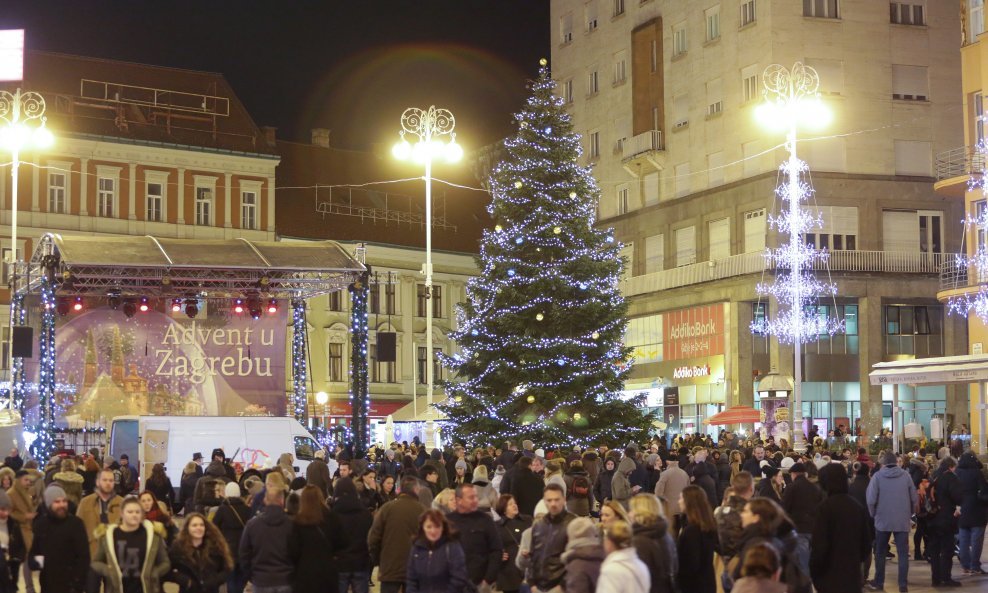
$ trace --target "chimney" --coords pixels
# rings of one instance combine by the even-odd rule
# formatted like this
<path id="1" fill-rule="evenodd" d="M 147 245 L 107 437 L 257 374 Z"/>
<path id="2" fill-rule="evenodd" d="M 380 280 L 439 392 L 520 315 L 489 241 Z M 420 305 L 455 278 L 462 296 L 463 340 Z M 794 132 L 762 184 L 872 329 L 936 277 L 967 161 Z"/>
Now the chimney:
<path id="1" fill-rule="evenodd" d="M 261 126 L 261 130 L 264 136 L 266 142 L 269 147 L 276 147 L 276 132 L 277 128 L 273 126 Z"/>
<path id="2" fill-rule="evenodd" d="M 328 148 L 331 147 L 329 143 L 331 130 L 326 128 L 311 128 L 311 141 L 312 145 Z"/>

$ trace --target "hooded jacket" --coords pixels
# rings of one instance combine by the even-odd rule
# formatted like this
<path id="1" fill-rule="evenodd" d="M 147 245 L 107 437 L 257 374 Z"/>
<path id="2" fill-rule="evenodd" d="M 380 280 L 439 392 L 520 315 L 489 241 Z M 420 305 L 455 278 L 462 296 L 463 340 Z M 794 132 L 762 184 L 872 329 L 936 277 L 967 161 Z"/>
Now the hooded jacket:
<path id="1" fill-rule="evenodd" d="M 572 540 L 567 543 L 566 550 L 561 557 L 565 565 L 565 584 L 564 589 L 566 593 L 595 593 L 605 553 L 601 543 L 595 538 L 581 538 Z"/>
<path id="2" fill-rule="evenodd" d="M 959 528 L 984 528 L 988 520 L 988 506 L 979 500 L 978 492 L 988 490 L 988 484 L 982 471 L 982 464 L 972 452 L 968 451 L 962 454 L 955 473 L 959 480 L 962 488 L 961 512 L 959 522 Z"/>
<path id="3" fill-rule="evenodd" d="M 382 506 L 375 515 L 368 537 L 368 544 L 371 560 L 379 566 L 379 581 L 384 582 L 405 582 L 407 564 L 412 545 L 412 539 L 418 531 L 418 517 L 426 510 L 416 495 L 401 493 L 397 499 Z"/>
<path id="4" fill-rule="evenodd" d="M 565 510 L 558 515 L 554 516 L 547 514 L 533 524 L 530 555 L 531 565 L 530 583 L 536 585 L 540 590 L 547 591 L 560 584 L 565 574 L 565 568 L 561 557 L 566 548 L 568 539 L 567 528 L 569 524 L 577 516 Z"/>
<path id="5" fill-rule="evenodd" d="M 171 565 L 162 533 L 150 521 L 144 520 L 142 526 L 147 537 L 141 575 L 143 593 L 159 593 L 161 589 L 161 579 L 170 571 Z M 107 593 L 123 593 L 123 581 L 122 572 L 117 554 L 116 539 L 121 528 L 117 525 L 110 525 L 99 539 L 99 544 L 92 562 L 92 569 L 107 579 Z"/>
<path id="6" fill-rule="evenodd" d="M 261 513 L 250 520 L 245 527 L 239 546 L 239 558 L 240 566 L 245 578 L 260 587 L 288 586 L 292 584 L 294 568 L 289 554 L 288 545 L 292 532 L 292 521 L 279 505 L 269 505 L 264 507 Z"/>
<path id="7" fill-rule="evenodd" d="M 335 500 L 332 506 L 333 511 L 337 513 L 343 526 L 344 531 L 349 535 L 349 545 L 338 553 L 337 560 L 339 573 L 370 572 L 370 556 L 368 548 L 368 536 L 373 520 L 373 515 L 360 500 L 357 496 L 348 495 Z"/>
<path id="8" fill-rule="evenodd" d="M 634 460 L 627 456 L 622 458 L 612 478 L 611 491 L 611 495 L 614 500 L 619 502 L 626 507 L 633 494 L 629 475 L 634 472 L 637 467 Z"/>
<path id="9" fill-rule="evenodd" d="M 600 470 L 594 482 L 594 488 L 593 490 L 594 498 L 602 504 L 606 501 L 612 499 L 612 483 L 617 463 L 612 460 L 606 460 L 602 464 L 603 469 Z M 613 468 L 607 469 L 608 461 L 611 461 Z"/>
<path id="10" fill-rule="evenodd" d="M 407 559 L 407 572 L 404 580 L 406 593 L 465 593 L 473 589 L 467 575 L 465 554 L 459 543 L 442 539 L 434 546 L 419 538 L 413 544 Z"/>
<path id="11" fill-rule="evenodd" d="M 503 517 L 498 523 L 498 531 L 501 538 L 503 550 L 508 556 L 507 560 L 502 563 L 497 578 L 497 590 L 502 591 L 515 591 L 519 589 L 524 577 L 516 562 L 523 534 L 532 526 L 532 517 L 520 514 L 513 518 Z"/>
<path id="12" fill-rule="evenodd" d="M 47 593 L 64 593 L 83 591 L 91 560 L 87 536 L 83 523 L 78 517 L 69 515 L 61 520 L 49 512 L 35 517 L 34 522 L 36 536 L 27 556 L 32 569 L 39 570 L 34 561 L 37 556 L 45 557 L 44 566 L 41 570 L 40 578 L 41 590 Z M 18 536 L 12 534 L 9 552 L 8 567 L 12 568 Z M 24 543 L 21 539 L 19 553 L 21 558 L 25 556 Z M 13 521 L 11 517 L 7 522 L 9 530 Z M 12 576 L 17 579 L 17 571 L 11 571 Z M 12 590 L 17 591 L 16 583 Z"/>
<path id="13" fill-rule="evenodd" d="M 714 516 L 718 529 L 719 538 L 717 551 L 722 557 L 729 559 L 738 553 L 743 529 L 741 523 L 740 514 L 748 502 L 745 498 L 737 495 L 731 495 L 728 499 L 727 504 L 717 507 L 714 511 Z"/>
<path id="14" fill-rule="evenodd" d="M 649 525 L 633 524 L 633 534 L 632 543 L 641 561 L 648 567 L 651 582 L 650 593 L 673 593 L 676 589 L 676 577 L 679 562 L 677 547 L 668 531 L 668 524 L 666 519 L 660 517 L 655 524 Z"/>
<path id="15" fill-rule="evenodd" d="M 498 569 L 500 568 L 503 549 L 500 534 L 489 513 L 478 510 L 467 513 L 454 512 L 447 515 L 450 524 L 455 527 L 459 535 L 459 540 L 466 556 L 467 571 L 469 578 L 474 584 L 478 584 L 482 581 L 492 584 L 496 582 Z"/>
<path id="16" fill-rule="evenodd" d="M 88 536 L 91 556 L 95 556 L 99 542 L 96 533 L 97 528 L 101 525 L 100 520 L 100 511 L 101 507 L 99 493 L 94 493 L 85 497 L 80 501 L 76 514 L 84 523 L 85 531 Z M 108 524 L 116 524 L 120 521 L 122 498 L 115 494 L 108 500 Z"/>
<path id="17" fill-rule="evenodd" d="M 812 533 L 818 510 L 824 499 L 824 495 L 820 487 L 810 481 L 805 475 L 801 475 L 792 481 L 791 485 L 785 490 L 782 499 L 782 506 L 794 522 L 797 532 L 803 534 Z"/>
<path id="18" fill-rule="evenodd" d="M 866 494 L 869 514 L 875 519 L 875 530 L 885 532 L 909 532 L 911 528 L 910 520 L 918 504 L 918 497 L 915 485 L 907 472 L 898 466 L 883 466 L 870 481 Z"/>
<path id="19" fill-rule="evenodd" d="M 215 526 L 219 528 L 235 560 L 238 559 L 238 551 L 241 538 L 247 523 L 251 517 L 251 511 L 242 498 L 226 498 L 216 511 L 212 521 Z"/>
<path id="20" fill-rule="evenodd" d="M 66 496 L 73 504 L 78 505 L 83 495 L 83 476 L 76 472 L 72 471 L 60 471 L 54 474 L 53 479 L 66 492 Z"/>
<path id="21" fill-rule="evenodd" d="M 596 593 L 649 593 L 651 586 L 650 577 L 648 569 L 638 557 L 634 547 L 617 550 L 608 555 L 602 564 L 599 579 L 597 585 Z"/>
<path id="22" fill-rule="evenodd" d="M 679 508 L 678 500 L 682 492 L 690 483 L 688 474 L 676 464 L 670 464 L 661 474 L 659 480 L 656 486 L 654 494 L 665 498 L 668 503 L 670 515 L 682 514 L 683 510 Z"/>

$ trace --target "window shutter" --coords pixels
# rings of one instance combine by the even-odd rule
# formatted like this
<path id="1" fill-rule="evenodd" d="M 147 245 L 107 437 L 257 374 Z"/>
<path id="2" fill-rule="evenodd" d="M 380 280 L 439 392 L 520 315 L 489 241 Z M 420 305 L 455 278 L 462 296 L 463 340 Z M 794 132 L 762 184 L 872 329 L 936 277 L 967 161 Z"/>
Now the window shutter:
<path id="1" fill-rule="evenodd" d="M 905 252 L 919 252 L 919 241 L 918 218 L 916 211 L 894 211 L 888 210 L 883 212 L 883 247 L 884 251 Z"/>
<path id="2" fill-rule="evenodd" d="M 725 259 L 730 256 L 730 237 L 729 218 L 725 218 L 709 222 L 709 260 L 713 261 L 716 260 Z"/>
<path id="3" fill-rule="evenodd" d="M 695 226 L 675 230 L 676 248 L 676 266 L 682 266 L 692 264 L 696 262 Z"/>

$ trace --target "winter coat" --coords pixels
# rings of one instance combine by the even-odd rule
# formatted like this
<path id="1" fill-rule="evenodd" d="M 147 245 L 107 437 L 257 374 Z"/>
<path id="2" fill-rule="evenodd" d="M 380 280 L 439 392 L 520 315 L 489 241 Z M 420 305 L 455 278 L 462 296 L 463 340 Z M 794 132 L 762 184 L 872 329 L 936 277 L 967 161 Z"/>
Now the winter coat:
<path id="1" fill-rule="evenodd" d="M 382 476 L 382 480 L 384 476 L 391 476 L 397 479 L 401 469 L 401 465 L 397 459 L 390 459 L 386 457 L 379 463 L 378 472 Z M 310 468 L 313 466 L 310 462 Z"/>
<path id="2" fill-rule="evenodd" d="M 817 593 L 841 593 L 847 590 L 849 582 L 859 583 L 863 577 L 859 568 L 871 550 L 872 538 L 865 509 L 847 493 L 829 494 L 815 512 L 810 553 L 810 573 Z"/>
<path id="3" fill-rule="evenodd" d="M 490 482 L 478 481 L 473 482 L 478 498 L 479 510 L 487 512 L 496 507 L 498 498 L 497 492 L 491 484 Z"/>
<path id="4" fill-rule="evenodd" d="M 716 593 L 716 579 L 713 567 L 713 556 L 717 543 L 717 535 L 716 531 L 704 532 L 696 525 L 687 525 L 680 534 L 677 550 L 680 563 L 677 579 L 680 590 L 692 593 Z"/>
<path id="5" fill-rule="evenodd" d="M 289 541 L 293 534 L 293 523 L 281 506 L 269 505 L 264 507 L 261 513 L 250 519 L 245 527 L 238 549 L 239 564 L 245 578 L 250 581 L 257 587 L 291 586 L 294 569 L 289 552 Z"/>
<path id="6" fill-rule="evenodd" d="M 677 465 L 671 464 L 668 468 L 661 473 L 659 481 L 656 485 L 655 494 L 662 497 L 667 501 L 669 509 L 669 513 L 673 515 L 681 514 L 683 510 L 679 508 L 678 501 L 682 492 L 690 483 L 689 477 L 687 473 Z"/>
<path id="7" fill-rule="evenodd" d="M 961 506 L 964 498 L 964 488 L 955 472 L 945 471 L 933 483 L 935 496 L 939 509 L 937 513 L 928 519 L 928 526 L 942 533 L 956 533 L 958 528 L 958 520 L 954 515 L 955 509 Z"/>
<path id="8" fill-rule="evenodd" d="M 166 475 L 163 482 L 153 482 L 149 480 L 146 485 L 146 490 L 151 491 L 155 496 L 158 501 L 164 503 L 170 512 L 174 512 L 175 507 L 174 502 L 174 489 L 170 479 Z"/>
<path id="9" fill-rule="evenodd" d="M 626 509 L 633 494 L 630 479 L 630 474 L 634 472 L 636 468 L 634 461 L 629 457 L 624 457 L 620 462 L 617 469 L 613 475 L 611 487 L 611 495 L 614 500 L 621 503 Z"/>
<path id="10" fill-rule="evenodd" d="M 162 531 L 156 531 L 154 526 L 150 521 L 144 520 L 141 525 L 147 539 L 141 574 L 143 593 L 161 593 L 161 579 L 169 573 L 171 566 Z M 98 548 L 91 565 L 94 572 L 104 577 L 106 585 L 104 593 L 123 593 L 122 571 L 117 554 L 116 539 L 119 535 L 120 525 L 110 525 L 99 539 Z"/>
<path id="11" fill-rule="evenodd" d="M 522 535 L 532 524 L 532 517 L 520 514 L 513 518 L 504 517 L 497 523 L 503 551 L 508 555 L 507 560 L 501 563 L 496 583 L 498 591 L 515 591 L 519 589 L 524 577 L 516 562 Z"/>
<path id="12" fill-rule="evenodd" d="M 169 558 L 171 565 L 171 570 L 166 580 L 179 584 L 179 593 L 217 593 L 231 571 L 226 567 L 226 559 L 220 550 L 215 549 L 206 557 L 203 550 L 193 550 L 191 556 L 176 542 L 169 548 Z"/>
<path id="13" fill-rule="evenodd" d="M 602 504 L 612 498 L 612 494 L 611 487 L 615 470 L 613 469 L 606 469 L 606 462 L 604 468 L 598 474 L 597 478 L 594 482 L 594 488 L 593 493 L 596 500 Z"/>
<path id="14" fill-rule="evenodd" d="M 755 496 L 770 498 L 781 506 L 782 504 L 782 499 L 776 490 L 770 478 L 763 478 L 755 485 Z"/>
<path id="15" fill-rule="evenodd" d="M 590 478 L 591 484 L 596 484 L 602 465 L 596 451 L 588 451 L 582 456 L 583 467 Z"/>
<path id="16" fill-rule="evenodd" d="M 41 571 L 40 576 L 41 591 L 45 593 L 82 593 L 85 589 L 85 583 L 91 560 L 87 536 L 83 522 L 78 516 L 68 515 L 63 519 L 59 519 L 50 514 L 37 515 L 34 521 L 35 537 L 27 556 L 32 569 Z M 38 566 L 34 560 L 38 555 L 44 558 L 43 568 Z M 22 557 L 24 553 L 24 542 L 19 537 Z M 11 535 L 12 546 L 16 536 Z M 13 547 L 11 547 L 11 558 L 13 558 Z M 8 519 L 8 529 L 12 522 Z"/>
<path id="17" fill-rule="evenodd" d="M 328 465 L 324 460 L 316 458 L 311 461 L 307 467 L 305 476 L 307 485 L 312 485 L 320 488 L 324 497 L 329 495 L 331 488 L 330 486 L 331 482 Z"/>
<path id="18" fill-rule="evenodd" d="M 227 498 L 217 509 L 212 519 L 213 524 L 220 530 L 235 560 L 238 559 L 239 546 L 246 524 L 251 519 L 251 513 L 244 500 L 240 498 Z"/>
<path id="19" fill-rule="evenodd" d="M 83 495 L 87 496 L 95 491 L 96 480 L 99 472 L 98 470 L 82 470 L 83 482 Z"/>
<path id="20" fill-rule="evenodd" d="M 20 528 L 26 547 L 30 549 L 33 541 L 32 519 L 27 518 L 29 514 L 36 512 L 39 504 L 33 493 L 30 489 L 22 489 L 16 480 L 13 485 L 7 492 L 11 502 L 10 516 L 14 518 Z"/>
<path id="21" fill-rule="evenodd" d="M 638 557 L 633 547 L 617 550 L 607 556 L 601 566 L 601 570 L 597 585 L 596 593 L 649 593 L 651 585 L 648 569 Z"/>
<path id="22" fill-rule="evenodd" d="M 537 475 L 529 469 L 518 467 L 518 471 L 512 482 L 510 494 L 514 497 L 518 505 L 520 513 L 531 516 L 534 515 L 535 506 L 543 497 L 544 483 L 541 477 Z"/>
<path id="23" fill-rule="evenodd" d="M 19 570 L 27 555 L 27 551 L 21 530 L 12 516 L 8 516 L 6 523 L 8 538 L 8 546 L 5 554 L 0 555 L 0 591 L 7 593 L 13 593 L 17 591 L 17 584 L 19 576 Z M 39 520 L 36 516 L 35 521 Z"/>
<path id="24" fill-rule="evenodd" d="M 80 502 L 75 515 L 83 521 L 89 544 L 91 557 L 95 557 L 99 543 L 96 529 L 101 526 L 100 517 L 101 505 L 99 495 L 95 493 L 84 497 Z M 119 523 L 123 499 L 115 494 L 108 502 L 108 525 L 114 525 Z"/>
<path id="25" fill-rule="evenodd" d="M 577 471 L 572 471 L 564 475 L 564 479 L 566 483 L 566 509 L 580 517 L 588 517 L 593 506 L 593 492 L 592 483 L 587 472 L 582 470 Z M 581 495 L 574 490 L 574 484 L 578 481 L 587 485 L 586 493 Z"/>
<path id="26" fill-rule="evenodd" d="M 740 515 L 747 503 L 746 499 L 737 495 L 730 495 L 726 505 L 718 506 L 714 511 L 714 516 L 718 529 L 718 545 L 717 552 L 727 560 L 738 553 L 742 530 Z"/>
<path id="27" fill-rule="evenodd" d="M 929 467 L 923 459 L 911 458 L 907 467 L 907 470 L 915 486 L 918 488 L 920 481 L 924 478 L 928 477 L 929 471 Z"/>
<path id="28" fill-rule="evenodd" d="M 336 561 L 339 573 L 370 572 L 370 557 L 368 549 L 368 535 L 373 522 L 373 515 L 357 497 L 348 496 L 334 500 L 332 507 L 333 511 L 338 515 L 344 531 L 349 537 L 349 542 L 345 549 L 338 552 Z"/>
<path id="29" fill-rule="evenodd" d="M 324 508 L 322 522 L 314 525 L 303 525 L 294 521 L 288 545 L 288 553 L 294 565 L 292 593 L 337 593 L 339 579 L 336 562 L 337 556 L 345 550 L 349 543 L 349 534 L 344 531 L 342 523 L 336 513 Z"/>
<path id="30" fill-rule="evenodd" d="M 581 538 L 581 540 L 572 540 L 567 545 L 567 549 L 562 556 L 565 567 L 565 578 L 563 590 L 567 593 L 595 593 L 605 553 L 601 544 L 594 538 Z"/>
<path id="31" fill-rule="evenodd" d="M 988 522 L 988 503 L 979 500 L 979 492 L 988 491 L 988 484 L 982 471 L 982 464 L 972 452 L 965 452 L 961 456 L 955 473 L 959 480 L 962 488 L 961 514 L 959 518 L 959 528 L 968 528 L 985 527 Z"/>
<path id="32" fill-rule="evenodd" d="M 470 513 L 453 512 L 446 516 L 450 523 L 457 531 L 459 536 L 459 542 L 466 554 L 467 570 L 470 580 L 475 584 L 485 581 L 490 584 L 497 581 L 497 573 L 502 561 L 502 546 L 500 534 L 489 513 L 478 510 Z"/>
<path id="33" fill-rule="evenodd" d="M 659 518 L 656 524 L 650 525 L 633 524 L 633 534 L 632 543 L 640 559 L 648 567 L 651 581 L 650 593 L 673 593 L 676 589 L 676 577 L 678 570 L 678 551 L 675 543 L 668 531 L 668 524 L 665 519 Z"/>
<path id="34" fill-rule="evenodd" d="M 375 515 L 368 537 L 368 545 L 372 563 L 379 567 L 379 581 L 384 582 L 405 582 L 407 563 L 412 545 L 412 539 L 418 531 L 418 519 L 425 508 L 414 495 L 403 493 L 397 499 L 382 506 Z"/>
<path id="35" fill-rule="evenodd" d="M 797 533 L 805 534 L 812 533 L 814 526 L 814 520 L 817 516 L 817 510 L 824 499 L 824 494 L 820 487 L 809 481 L 804 475 L 793 480 L 792 484 L 785 490 L 782 499 L 782 506 L 794 523 Z"/>
<path id="36" fill-rule="evenodd" d="M 196 473 L 188 474 L 182 476 L 180 483 L 179 493 L 177 502 L 179 508 L 185 507 L 188 513 L 194 511 L 194 495 L 197 483 L 200 478 Z"/>
<path id="37" fill-rule="evenodd" d="M 405 585 L 405 593 L 466 593 L 473 590 L 467 574 L 465 553 L 458 542 L 441 539 L 434 548 L 422 539 L 416 539 L 410 550 L 406 561 L 407 569 L 404 579 Z"/>
<path id="38" fill-rule="evenodd" d="M 732 471 L 727 455 L 723 454 L 715 464 L 717 472 L 717 505 L 711 508 L 716 508 L 723 500 L 726 489 L 730 487 Z"/>
<path id="39" fill-rule="evenodd" d="M 906 471 L 896 466 L 883 466 L 870 481 L 866 494 L 869 514 L 874 518 L 876 531 L 899 532 L 909 532 L 911 528 L 911 517 L 918 505 L 918 496 L 914 484 Z"/>
<path id="40" fill-rule="evenodd" d="M 787 593 L 787 586 L 781 582 L 763 578 L 751 577 L 743 577 L 736 582 L 731 590 L 731 593 Z"/>
<path id="41" fill-rule="evenodd" d="M 703 462 L 694 464 L 693 469 L 694 484 L 702 488 L 707 496 L 708 501 L 711 509 L 715 508 L 721 503 L 717 496 L 716 468 L 712 463 Z"/>
<path id="42" fill-rule="evenodd" d="M 58 485 L 62 487 L 66 494 L 66 497 L 73 503 L 78 505 L 83 495 L 83 477 L 75 471 L 65 472 L 60 471 L 54 474 L 53 479 Z"/>
<path id="43" fill-rule="evenodd" d="M 566 530 L 568 525 L 576 516 L 568 511 L 564 511 L 558 515 L 554 516 L 547 514 L 533 524 L 530 556 L 531 566 L 531 572 L 529 582 L 544 591 L 551 589 L 562 582 L 565 570 L 561 557 L 566 548 L 567 540 Z"/>

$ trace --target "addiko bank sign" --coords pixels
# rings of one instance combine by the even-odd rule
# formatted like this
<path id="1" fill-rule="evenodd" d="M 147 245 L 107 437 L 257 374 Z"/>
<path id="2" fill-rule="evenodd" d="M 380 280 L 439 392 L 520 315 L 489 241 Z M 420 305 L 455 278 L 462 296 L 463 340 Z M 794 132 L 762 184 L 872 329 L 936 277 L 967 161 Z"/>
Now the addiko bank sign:
<path id="1" fill-rule="evenodd" d="M 633 378 L 646 378 L 663 377 L 674 384 L 702 384 L 715 382 L 723 377 L 725 348 L 725 303 L 717 303 L 662 313 L 631 320 L 628 344 L 634 348 Z"/>
<path id="2" fill-rule="evenodd" d="M 663 313 L 663 348 L 665 361 L 707 357 L 725 354 L 724 304 L 721 303 Z"/>

